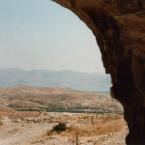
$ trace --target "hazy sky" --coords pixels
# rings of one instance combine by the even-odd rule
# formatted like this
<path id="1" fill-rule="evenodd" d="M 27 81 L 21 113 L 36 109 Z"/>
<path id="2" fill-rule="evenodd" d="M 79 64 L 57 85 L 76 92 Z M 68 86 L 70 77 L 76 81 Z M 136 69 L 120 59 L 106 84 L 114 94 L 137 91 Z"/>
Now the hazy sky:
<path id="1" fill-rule="evenodd" d="M 100 53 L 94 37 L 90 30 L 86 27 L 84 23 L 79 20 L 73 13 L 48 0 L 0 0 L 0 68 L 11 68 L 38 69 L 69 70 L 74 70 L 84 72 L 89 72 L 104 73 L 104 69 L 102 63 Z"/>

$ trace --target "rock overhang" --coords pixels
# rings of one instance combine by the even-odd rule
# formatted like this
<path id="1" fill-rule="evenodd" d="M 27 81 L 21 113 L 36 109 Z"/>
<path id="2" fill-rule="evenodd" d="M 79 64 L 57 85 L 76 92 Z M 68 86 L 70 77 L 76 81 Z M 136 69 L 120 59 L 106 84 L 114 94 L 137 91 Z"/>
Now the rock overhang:
<path id="1" fill-rule="evenodd" d="M 90 28 L 95 36 L 101 51 L 103 63 L 107 73 L 111 74 L 113 87 L 111 88 L 112 92 L 112 96 L 121 102 L 124 107 L 125 113 L 124 112 L 125 120 L 127 121 L 130 132 L 126 139 L 126 143 L 129 145 L 145 145 L 145 82 L 145 0 L 52 0 L 72 11 Z"/>

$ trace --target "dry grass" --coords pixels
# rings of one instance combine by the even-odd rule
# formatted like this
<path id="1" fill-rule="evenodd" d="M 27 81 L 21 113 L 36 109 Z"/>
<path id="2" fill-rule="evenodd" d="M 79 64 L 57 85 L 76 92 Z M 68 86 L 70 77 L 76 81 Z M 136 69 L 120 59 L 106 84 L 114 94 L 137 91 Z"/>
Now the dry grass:
<path id="1" fill-rule="evenodd" d="M 16 119 L 10 119 L 9 117 L 7 121 L 7 117 L 3 116 L 2 122 L 4 122 L 4 126 L 0 126 L 1 131 L 0 137 L 1 135 L 0 142 L 4 145 L 5 145 L 5 141 L 6 139 L 9 144 L 30 145 L 30 144 L 39 145 L 45 144 L 52 145 L 103 145 L 108 142 L 109 143 L 105 145 L 110 145 L 110 141 L 113 142 L 111 145 L 118 145 L 116 144 L 124 145 L 125 131 L 124 129 L 126 128 L 125 124 L 121 115 L 107 115 L 85 114 L 79 114 L 57 113 L 41 113 L 37 117 L 37 113 L 33 112 L 18 112 L 14 115 Z M 66 122 L 66 129 L 61 132 L 57 132 L 56 130 L 53 130 L 53 127 L 64 121 Z M 29 119 L 40 120 L 42 121 L 27 121 L 27 119 Z M 47 118 L 52 121 L 48 122 L 45 122 L 43 121 Z M 16 122 L 17 118 L 18 116 L 18 121 Z M 120 144 L 120 141 L 124 143 Z M 30 114 L 32 117 L 29 118 Z M 29 134 L 28 136 L 26 135 Z"/>
<path id="2" fill-rule="evenodd" d="M 78 132 L 79 137 L 89 137 L 99 135 L 104 135 L 110 133 L 114 133 L 121 132 L 124 128 L 125 125 L 121 118 L 117 117 L 116 118 L 108 117 L 109 116 L 102 118 L 98 119 L 94 119 L 92 125 L 92 122 L 91 122 L 87 124 L 73 124 L 67 127 L 66 131 L 63 132 L 59 135 L 64 136 L 72 136 L 73 134 L 75 137 Z M 50 135 L 54 135 L 55 133 L 55 135 L 58 134 L 51 131 L 48 131 L 47 133 L 48 137 Z"/>
<path id="3" fill-rule="evenodd" d="M 1 125 L 2 127 L 3 123 L 0 119 L 0 127 Z"/>
<path id="4" fill-rule="evenodd" d="M 110 133 L 114 133 L 119 132 L 123 129 L 123 124 L 120 122 L 111 122 L 113 123 L 109 123 L 97 125 L 92 125 L 74 126 L 68 127 L 66 131 L 62 133 L 62 135 L 75 134 L 76 134 L 76 133 L 78 130 L 79 136 L 86 136 L 88 137 L 98 135 L 102 135 Z"/>
<path id="5" fill-rule="evenodd" d="M 0 116 L 6 116 L 11 119 L 21 118 L 32 117 L 37 117 L 41 114 L 38 112 L 33 112 L 35 111 L 29 112 L 30 111 L 25 112 L 27 111 L 19 112 L 18 112 L 14 110 L 0 110 Z"/>
<path id="6" fill-rule="evenodd" d="M 2 118 L 0 116 L 0 126 L 4 125 L 3 124 Z"/>
<path id="7" fill-rule="evenodd" d="M 79 123 L 68 124 L 66 130 L 60 133 L 53 131 L 52 130 L 47 132 L 47 137 L 56 137 L 57 139 L 57 136 L 63 138 L 67 138 L 69 143 L 71 143 L 75 145 L 80 145 L 85 142 L 84 139 L 89 138 L 89 141 L 94 145 L 101 145 L 97 142 L 101 142 L 101 140 L 96 140 L 94 139 L 102 135 L 102 141 L 112 137 L 113 136 L 118 133 L 123 132 L 124 132 L 125 128 L 125 122 L 124 122 L 122 117 L 120 116 L 104 116 L 98 117 L 94 116 L 92 117 L 88 116 L 88 117 L 89 118 L 85 117 L 82 118 L 86 118 L 89 120 L 86 124 L 77 124 Z M 79 119 L 82 119 L 80 116 Z M 73 120 L 74 122 L 77 120 Z M 108 138 L 103 138 L 106 137 Z"/>

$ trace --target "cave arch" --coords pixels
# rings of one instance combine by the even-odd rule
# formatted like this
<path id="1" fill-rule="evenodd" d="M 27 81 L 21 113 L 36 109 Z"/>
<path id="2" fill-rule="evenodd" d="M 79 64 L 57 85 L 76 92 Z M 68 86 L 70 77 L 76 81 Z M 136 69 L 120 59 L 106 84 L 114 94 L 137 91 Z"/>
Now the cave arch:
<path id="1" fill-rule="evenodd" d="M 85 22 L 87 26 L 91 29 L 95 36 L 101 51 L 102 55 L 103 62 L 107 73 L 111 74 L 113 87 L 111 89 L 112 96 L 121 102 L 124 107 L 125 114 L 124 115 L 126 121 L 127 121 L 129 129 L 129 133 L 126 139 L 127 145 L 145 145 L 145 26 L 145 4 L 144 0 L 81 0 L 52 0 L 65 7 L 69 9 L 79 16 L 80 19 Z"/>

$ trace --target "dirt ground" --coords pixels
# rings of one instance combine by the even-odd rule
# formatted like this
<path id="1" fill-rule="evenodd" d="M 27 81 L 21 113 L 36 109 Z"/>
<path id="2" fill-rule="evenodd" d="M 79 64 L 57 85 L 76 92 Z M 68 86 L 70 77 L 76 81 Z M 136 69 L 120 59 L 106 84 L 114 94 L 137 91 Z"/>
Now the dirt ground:
<path id="1" fill-rule="evenodd" d="M 127 128 L 122 116 L 120 115 L 104 115 L 86 114 L 82 114 L 60 113 L 45 113 L 47 112 L 42 113 L 23 112 L 23 114 L 19 113 L 19 115 L 14 115 L 15 117 L 8 116 L 7 112 L 6 115 L 1 116 L 0 123 L 0 145 L 125 145 L 124 140 L 127 133 Z M 64 131 L 60 133 L 54 132 L 51 131 L 53 127 L 54 126 L 61 122 L 65 122 L 67 125 L 67 129 Z"/>

